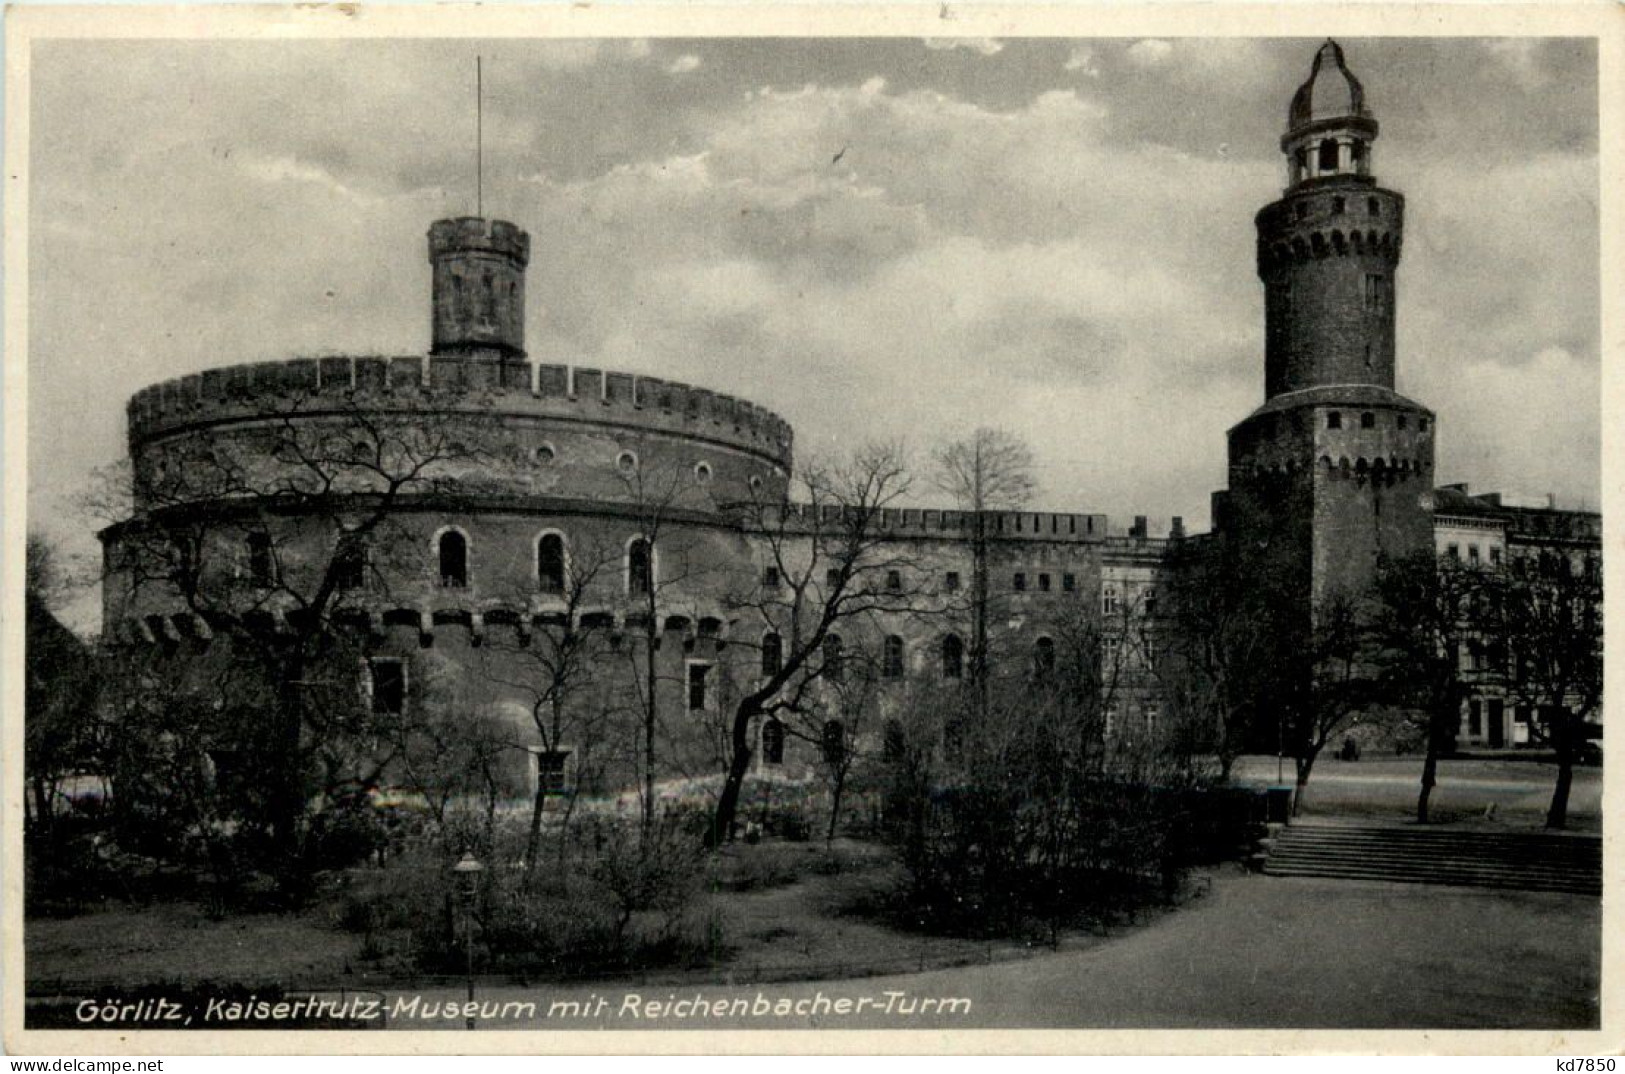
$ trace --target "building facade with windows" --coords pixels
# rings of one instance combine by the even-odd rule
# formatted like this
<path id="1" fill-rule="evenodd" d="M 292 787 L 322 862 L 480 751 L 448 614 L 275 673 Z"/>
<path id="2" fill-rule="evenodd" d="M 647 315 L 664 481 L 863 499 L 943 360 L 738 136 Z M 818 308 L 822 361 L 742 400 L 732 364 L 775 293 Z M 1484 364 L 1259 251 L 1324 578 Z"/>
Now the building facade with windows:
<path id="1" fill-rule="evenodd" d="M 652 376 L 530 361 L 523 336 L 528 234 L 510 222 L 464 217 L 432 224 L 431 346 L 426 356 L 327 357 L 216 368 L 144 389 L 128 405 L 133 517 L 105 531 L 104 637 L 115 643 L 203 652 L 232 624 L 285 633 L 319 613 L 355 634 L 365 703 L 386 714 L 422 705 L 504 721 L 531 756 L 515 779 L 531 787 L 581 781 L 608 792 L 628 783 L 635 742 L 599 741 L 592 761 L 578 722 L 544 734 L 534 640 L 543 631 L 580 630 L 586 667 L 569 685 L 572 705 L 629 713 L 622 735 L 637 736 L 649 693 L 657 696 L 659 751 L 672 775 L 713 770 L 732 700 L 782 661 L 785 641 L 741 612 L 750 595 L 786 584 L 740 504 L 783 501 L 792 479 L 793 433 L 785 419 L 741 398 Z M 1282 141 L 1287 187 L 1257 215 L 1256 269 L 1266 290 L 1265 402 L 1228 433 L 1229 488 L 1214 495 L 1215 535 L 1246 543 L 1253 568 L 1296 578 L 1306 627 L 1318 598 L 1368 585 L 1379 558 L 1434 546 L 1485 561 L 1599 538 L 1599 516 L 1499 502 L 1434 485 L 1435 414 L 1394 390 L 1396 279 L 1403 242 L 1404 197 L 1377 183 L 1372 152 L 1379 126 L 1338 45 L 1326 43 L 1292 101 Z M 1022 510 L 984 516 L 991 635 L 1042 670 L 1066 622 L 1088 621 L 1123 685 L 1106 712 L 1110 734 L 1155 734 L 1161 712 L 1156 680 L 1170 547 L 1188 539 L 1181 520 L 1115 522 L 1101 514 Z M 950 682 L 967 675 L 973 626 L 963 598 L 977 572 L 972 514 L 924 507 L 884 511 L 880 526 L 906 555 L 881 584 L 932 595 L 935 615 L 878 613 L 824 644 L 825 666 L 867 660 L 882 697 L 919 680 Z M 752 732 L 755 765 L 800 772 L 846 746 L 838 714 L 815 735 L 767 718 Z M 1466 740 L 1518 744 L 1518 717 L 1486 695 L 1462 719 Z M 142 569 L 139 545 L 156 524 L 196 534 L 174 554 L 186 571 Z"/>

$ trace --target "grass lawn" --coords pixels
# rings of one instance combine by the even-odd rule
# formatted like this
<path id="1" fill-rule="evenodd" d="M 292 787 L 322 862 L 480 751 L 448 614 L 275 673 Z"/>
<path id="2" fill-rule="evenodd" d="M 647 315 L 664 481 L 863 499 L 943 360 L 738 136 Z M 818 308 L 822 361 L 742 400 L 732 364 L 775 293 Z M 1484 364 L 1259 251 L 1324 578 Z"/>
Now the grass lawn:
<path id="1" fill-rule="evenodd" d="M 136 907 L 113 906 L 67 918 L 29 919 L 24 926 L 25 972 L 32 993 L 58 980 L 103 982 L 126 987 L 152 982 L 237 981 L 247 982 L 327 978 L 340 982 L 347 971 L 359 968 L 360 938 L 326 926 L 318 916 L 260 913 L 212 921 L 196 903 L 168 902 Z"/>
<path id="2" fill-rule="evenodd" d="M 1548 761 L 1499 758 L 1473 759 L 1442 759 L 1430 809 L 1434 821 L 1513 830 L 1542 828 L 1555 784 L 1557 768 Z M 1324 754 L 1314 766 L 1302 806 L 1303 814 L 1405 819 L 1414 814 L 1423 763 L 1422 757 L 1368 756 L 1351 763 Z M 1602 769 L 1576 766 L 1569 810 L 1569 829 L 1582 832 L 1601 831 Z M 1249 756 L 1238 759 L 1233 774 L 1238 781 L 1262 785 L 1275 783 L 1277 769 L 1275 757 Z M 1285 783 L 1294 780 L 1291 758 L 1284 761 Z"/>
<path id="3" fill-rule="evenodd" d="M 709 888 L 694 908 L 695 915 L 714 914 L 721 920 L 722 945 L 710 965 L 688 970 L 650 971 L 642 977 L 719 983 L 847 978 L 1004 961 L 1051 949 L 1048 944 L 935 936 L 894 927 L 870 910 L 897 876 L 897 868 L 883 848 L 843 838 L 827 849 L 823 842 L 774 842 L 726 847 L 713 861 Z M 338 927 L 340 907 L 336 898 L 317 902 L 302 914 L 249 913 L 214 921 L 197 905 L 179 901 L 135 907 L 111 905 L 72 917 L 31 919 L 25 927 L 26 974 L 34 993 L 59 983 L 129 986 L 161 982 L 272 982 L 311 988 L 420 978 L 406 956 L 404 934 L 376 933 L 370 941 Z M 1074 932 L 1063 937 L 1061 946 L 1074 951 L 1103 941 L 1092 933 Z"/>

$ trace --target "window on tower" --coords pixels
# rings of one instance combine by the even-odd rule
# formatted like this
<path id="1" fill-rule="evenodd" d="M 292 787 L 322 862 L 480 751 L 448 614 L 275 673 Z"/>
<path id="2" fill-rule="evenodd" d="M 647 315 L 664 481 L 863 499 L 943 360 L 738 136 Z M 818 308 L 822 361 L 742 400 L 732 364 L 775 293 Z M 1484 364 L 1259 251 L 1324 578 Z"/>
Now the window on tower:
<path id="1" fill-rule="evenodd" d="M 1367 202 L 1368 214 L 1373 217 L 1377 217 L 1381 215 L 1380 200 L 1376 197 L 1370 197 Z"/>
<path id="2" fill-rule="evenodd" d="M 1341 429 L 1341 412 L 1333 411 L 1327 413 L 1327 423 L 1326 427 L 1329 429 Z"/>
<path id="3" fill-rule="evenodd" d="M 1361 429 L 1375 429 L 1376 421 L 1374 412 L 1363 412 L 1361 416 Z"/>
<path id="4" fill-rule="evenodd" d="M 1334 214 L 1343 214 L 1346 210 L 1346 199 L 1343 197 L 1334 197 L 1332 204 Z"/>
<path id="5" fill-rule="evenodd" d="M 1368 312 L 1375 313 L 1381 313 L 1385 307 L 1385 300 L 1386 278 L 1380 274 L 1366 274 L 1365 279 L 1365 307 Z"/>
<path id="6" fill-rule="evenodd" d="M 1338 167 L 1338 143 L 1332 139 L 1325 139 L 1320 144 L 1318 150 L 1318 170 L 1322 173 L 1336 171 Z"/>

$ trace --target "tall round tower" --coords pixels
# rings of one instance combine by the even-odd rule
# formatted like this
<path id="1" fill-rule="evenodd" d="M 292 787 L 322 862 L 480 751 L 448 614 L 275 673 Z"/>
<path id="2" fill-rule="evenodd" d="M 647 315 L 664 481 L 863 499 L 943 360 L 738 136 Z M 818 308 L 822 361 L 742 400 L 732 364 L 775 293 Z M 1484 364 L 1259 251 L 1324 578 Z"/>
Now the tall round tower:
<path id="1" fill-rule="evenodd" d="M 1347 67 L 1341 47 L 1329 40 L 1316 53 L 1309 78 L 1294 94 L 1281 147 L 1286 156 L 1289 184 L 1282 196 L 1257 214 L 1258 272 L 1266 288 L 1266 402 L 1229 431 L 1229 489 L 1215 498 L 1215 523 L 1243 552 L 1249 571 L 1287 587 L 1306 614 L 1334 593 L 1359 598 L 1367 594 L 1380 560 L 1432 547 L 1431 502 L 1435 429 L 1433 412 L 1395 391 L 1395 295 L 1393 282 L 1401 247 L 1402 196 L 1377 186 L 1370 171 L 1378 124 L 1366 106 L 1364 88 Z"/>
<path id="2" fill-rule="evenodd" d="M 1257 213 L 1257 268 L 1266 288 L 1266 395 L 1270 397 L 1314 387 L 1359 384 L 1393 388 L 1395 361 L 1395 274 L 1400 256 L 1404 202 L 1401 194 L 1378 187 L 1372 173 L 1372 148 L 1380 127 L 1366 106 L 1363 86 L 1347 67 L 1341 47 L 1329 40 L 1316 53 L 1309 78 L 1293 95 L 1281 148 L 1286 158 L 1288 185 L 1281 198 Z"/>
<path id="3" fill-rule="evenodd" d="M 510 222 L 474 217 L 461 217 L 436 221 L 429 231 L 429 258 L 432 265 L 432 356 L 484 356 L 499 360 L 524 358 L 524 276 L 529 254 L 529 234 Z"/>

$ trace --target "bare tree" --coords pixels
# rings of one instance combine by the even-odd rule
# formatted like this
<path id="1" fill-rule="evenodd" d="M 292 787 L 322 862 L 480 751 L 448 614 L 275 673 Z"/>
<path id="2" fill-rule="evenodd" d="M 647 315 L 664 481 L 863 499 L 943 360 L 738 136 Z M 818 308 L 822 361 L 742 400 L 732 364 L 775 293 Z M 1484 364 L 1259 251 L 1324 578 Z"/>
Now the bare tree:
<path id="1" fill-rule="evenodd" d="M 619 474 L 633 514 L 635 533 L 625 552 L 627 598 L 636 611 L 628 618 L 639 629 L 641 646 L 627 650 L 638 671 L 632 683 L 641 721 L 640 791 L 642 826 L 647 832 L 655 820 L 658 733 L 661 726 L 661 676 L 659 658 L 664 625 L 660 619 L 674 596 L 707 577 L 708 573 L 683 526 L 683 492 L 692 479 L 688 471 L 672 463 L 633 460 Z"/>
<path id="2" fill-rule="evenodd" d="M 481 665 L 488 679 L 525 696 L 532 726 L 541 745 L 525 854 L 526 880 L 533 880 L 539 863 L 544 814 L 549 796 L 562 796 L 564 810 L 558 843 L 561 865 L 568 846 L 568 826 L 580 788 L 580 775 L 591 762 L 591 753 L 599 743 L 610 712 L 593 690 L 602 683 L 608 632 L 588 615 L 604 587 L 613 585 L 621 564 L 621 552 L 607 541 L 581 537 L 567 546 L 560 535 L 549 535 L 538 550 L 538 586 L 548 607 L 536 632 L 525 622 L 510 636 L 499 636 L 482 649 Z M 575 749 L 578 778 L 567 783 L 564 778 L 566 743 Z M 515 594 L 515 605 L 527 608 L 531 593 Z"/>
<path id="3" fill-rule="evenodd" d="M 880 617 L 940 613 L 943 605 L 911 544 L 888 530 L 885 513 L 907 497 L 911 484 L 904 451 L 895 444 L 862 446 L 839 463 L 803 465 L 799 479 L 804 502 L 758 499 L 741 506 L 741 523 L 759 549 L 760 572 L 737 582 L 729 598 L 739 635 L 772 638 L 773 660 L 764 660 L 760 675 L 742 689 L 731 715 L 726 774 L 710 837 L 721 842 L 732 837 L 741 789 L 752 758 L 751 731 L 764 717 L 807 710 L 819 682 L 844 673 L 847 641 L 843 634 L 875 636 Z"/>
<path id="4" fill-rule="evenodd" d="M 989 577 L 988 512 L 1019 510 L 1030 502 L 1036 491 L 1033 454 L 1027 444 L 1015 434 L 1003 429 L 980 427 L 964 439 L 946 444 L 934 452 L 934 485 L 972 516 L 973 585 L 971 595 L 973 623 L 971 677 L 978 696 L 985 700 L 988 671 Z"/>
<path id="5" fill-rule="evenodd" d="M 1462 704 L 1470 690 L 1461 673 L 1461 653 L 1481 641 L 1474 626 L 1475 612 L 1493 600 L 1492 576 L 1485 570 L 1470 568 L 1426 550 L 1410 556 L 1381 563 L 1373 586 L 1378 610 L 1371 627 L 1382 695 L 1398 704 L 1422 711 L 1425 737 L 1425 757 L 1416 809 L 1418 823 L 1428 823 L 1431 794 L 1436 786 L 1439 757 L 1454 745 Z"/>
<path id="6" fill-rule="evenodd" d="M 1282 647 L 1271 654 L 1272 679 L 1265 695 L 1281 708 L 1287 749 L 1294 758 L 1296 783 L 1294 810 L 1300 809 L 1314 765 L 1327 744 L 1346 730 L 1376 697 L 1368 633 L 1360 602 L 1348 593 L 1330 593 L 1315 604 L 1309 634 L 1294 648 L 1284 634 L 1275 635 Z"/>
<path id="7" fill-rule="evenodd" d="M 1508 655 L 1513 665 L 1506 687 L 1514 702 L 1530 708 L 1538 717 L 1530 722 L 1534 733 L 1553 747 L 1559 770 L 1545 824 L 1550 829 L 1566 828 L 1575 759 L 1584 739 L 1586 724 L 1601 705 L 1603 685 L 1602 581 L 1600 553 L 1547 550 L 1536 557 L 1518 558 L 1514 570 L 1502 570 L 1488 620 L 1495 651 Z"/>
<path id="8" fill-rule="evenodd" d="M 838 832 L 843 799 L 855 769 L 868 757 L 883 696 L 885 678 L 901 680 L 905 670 L 901 665 L 905 655 L 900 648 L 886 652 L 902 641 L 898 635 L 888 635 L 879 641 L 879 653 L 867 638 L 857 639 L 855 644 L 843 641 L 838 674 L 826 668 L 818 688 L 810 693 L 801 708 L 784 711 L 781 722 L 788 734 L 810 745 L 815 752 L 817 769 L 824 780 L 831 801 L 825 835 L 827 845 L 832 842 Z"/>
<path id="9" fill-rule="evenodd" d="M 25 800 L 30 830 L 48 830 L 52 825 L 63 779 L 75 771 L 87 771 L 93 767 L 99 731 L 95 708 L 99 676 L 95 653 L 56 618 L 54 607 L 66 587 L 53 546 L 43 536 L 31 533 L 27 536 L 25 572 L 25 765 L 30 794 Z"/>
<path id="10" fill-rule="evenodd" d="M 460 501 L 458 467 L 481 461 L 484 453 L 467 445 L 473 428 L 434 408 L 388 408 L 343 396 L 293 396 L 260 411 L 254 429 L 229 429 L 225 435 L 193 434 L 147 448 L 124 496 L 104 496 L 93 508 L 112 513 L 115 522 L 106 532 L 109 595 L 132 609 L 167 607 L 186 611 L 193 628 L 255 673 L 263 687 L 265 738 L 255 763 L 269 792 L 268 813 L 277 875 L 298 884 L 304 821 L 311 796 L 333 790 L 332 773 L 354 764 L 379 772 L 378 761 L 338 744 L 368 739 L 343 733 L 370 714 L 357 701 L 356 667 L 367 651 L 367 599 L 385 596 L 391 575 L 424 569 L 409 510 L 455 510 Z M 174 627 L 167 616 L 156 628 L 166 636 Z"/>
<path id="11" fill-rule="evenodd" d="M 1253 725 L 1263 706 L 1274 662 L 1270 654 L 1277 643 L 1276 622 L 1285 597 L 1273 589 L 1266 574 L 1262 585 L 1250 578 L 1231 560 L 1232 546 L 1217 540 L 1201 539 L 1182 543 L 1172 550 L 1166 574 L 1166 645 L 1170 661 L 1164 681 L 1178 677 L 1178 692 L 1197 710 L 1205 713 L 1212 749 L 1220 764 L 1220 781 L 1228 780 L 1234 761 L 1264 729 Z"/>

